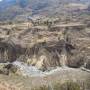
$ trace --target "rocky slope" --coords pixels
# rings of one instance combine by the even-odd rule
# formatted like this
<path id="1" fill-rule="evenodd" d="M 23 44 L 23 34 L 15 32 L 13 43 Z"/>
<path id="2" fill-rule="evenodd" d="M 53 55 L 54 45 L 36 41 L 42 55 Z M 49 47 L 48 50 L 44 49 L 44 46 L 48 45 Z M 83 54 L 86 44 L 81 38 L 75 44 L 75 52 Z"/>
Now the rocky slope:
<path id="1" fill-rule="evenodd" d="M 54 67 L 60 66 L 66 66 L 74 68 L 78 68 L 82 66 L 86 67 L 86 68 L 90 69 L 89 65 L 90 53 L 89 55 L 90 50 L 89 49 L 90 45 L 89 36 L 89 30 L 88 32 L 89 26 L 87 29 L 87 24 L 77 23 L 78 24 L 72 23 L 62 24 L 58 23 L 57 25 L 54 25 L 50 27 L 44 26 L 35 26 L 23 28 L 23 30 L 19 25 L 19 29 L 16 25 L 12 25 L 15 27 L 11 27 L 10 25 L 11 29 L 8 29 L 6 26 L 8 25 L 2 25 L 1 28 L 1 33 L 0 50 L 1 50 L 0 53 L 1 57 L 0 62 L 12 62 L 17 60 L 28 64 L 34 66 L 43 71 L 51 69 Z"/>
<path id="2" fill-rule="evenodd" d="M 69 90 L 90 90 L 90 21 L 89 8 L 87 3 L 85 2 L 89 2 L 88 0 L 84 2 L 84 0 L 68 0 L 70 1 L 64 0 L 43 0 L 45 1 L 39 0 L 27 0 L 27 2 L 24 2 L 24 0 L 15 0 L 11 2 L 11 0 L 4 0 L 4 1 L 0 3 L 0 15 L 2 20 L 4 20 L 5 21 L 0 21 L 0 90 L 54 90 L 67 90 L 69 87 Z M 6 21 L 7 19 L 7 15 L 9 20 L 11 21 Z M 9 3 L 5 5 L 4 4 L 4 3 Z M 55 13 L 58 12 L 58 14 Z"/>

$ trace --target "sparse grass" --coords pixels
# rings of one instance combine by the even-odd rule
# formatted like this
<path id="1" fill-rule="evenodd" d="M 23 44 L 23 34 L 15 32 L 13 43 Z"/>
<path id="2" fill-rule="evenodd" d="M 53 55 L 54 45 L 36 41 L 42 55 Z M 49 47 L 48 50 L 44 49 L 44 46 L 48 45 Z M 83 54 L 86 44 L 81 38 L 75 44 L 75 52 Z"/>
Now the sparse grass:
<path id="1" fill-rule="evenodd" d="M 86 88 L 89 90 L 90 90 L 90 77 L 88 77 L 85 83 L 86 83 Z"/>
<path id="2" fill-rule="evenodd" d="M 44 85 L 38 88 L 37 87 L 30 89 L 33 90 L 48 90 L 50 89 L 46 86 Z"/>
<path id="3" fill-rule="evenodd" d="M 52 85 L 45 86 L 45 85 L 42 86 L 38 88 L 33 88 L 30 90 L 81 90 L 79 85 L 78 84 L 74 82 L 69 81 L 62 84 L 58 83 L 57 83 L 52 86 Z"/>
<path id="4" fill-rule="evenodd" d="M 67 82 L 66 82 L 60 85 L 59 83 L 54 86 L 54 90 L 80 90 L 80 87 L 77 83 L 69 81 Z"/>

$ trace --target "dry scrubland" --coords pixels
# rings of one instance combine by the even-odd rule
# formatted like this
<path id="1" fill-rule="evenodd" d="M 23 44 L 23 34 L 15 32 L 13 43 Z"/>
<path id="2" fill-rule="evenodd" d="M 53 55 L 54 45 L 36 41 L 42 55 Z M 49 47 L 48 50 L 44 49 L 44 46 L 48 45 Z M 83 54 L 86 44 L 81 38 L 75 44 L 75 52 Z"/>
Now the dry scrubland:
<path id="1" fill-rule="evenodd" d="M 1 72 L 0 79 L 0 90 L 89 90 L 90 88 L 90 80 L 89 82 L 90 73 L 89 68 L 90 70 L 89 55 L 89 49 L 90 45 L 89 36 L 89 27 L 86 26 L 88 25 L 78 22 L 80 23 L 74 24 L 76 23 L 69 23 L 63 24 L 57 23 L 59 24 L 52 25 L 48 27 L 47 24 L 42 26 L 38 25 L 33 26 L 33 23 L 32 25 L 28 23 L 20 23 L 16 25 L 14 23 L 12 26 L 12 24 L 7 27 L 7 24 L 3 25 L 0 26 L 1 30 L 1 44 L 0 48 L 5 49 L 0 53 L 5 57 L 0 57 L 3 59 L 2 63 L 10 62 L 11 62 L 10 64 L 0 65 L 0 74 Z M 27 65 L 32 65 L 43 71 L 55 69 L 55 67 L 59 66 L 62 69 L 58 70 L 57 70 L 50 74 L 42 76 L 29 76 L 23 77 L 21 72 L 17 73 L 18 69 L 19 69 L 12 65 L 12 62 L 16 61 L 15 60 L 23 62 L 29 64 Z M 80 67 L 84 67 L 85 68 L 80 68 Z M 64 57 L 61 56 L 64 55 Z M 54 68 L 49 68 L 52 67 Z M 43 57 L 44 55 L 44 59 Z"/>
<path id="2" fill-rule="evenodd" d="M 8 21 L 0 22 L 0 90 L 90 90 L 90 20 L 89 12 L 85 9 L 88 8 L 84 5 L 80 4 L 78 4 L 80 7 L 78 13 L 77 10 L 72 12 L 73 13 L 67 13 L 66 11 L 65 15 L 54 15 L 51 17 L 47 17 L 36 19 L 25 21 Z M 32 65 L 34 68 L 35 72 L 33 72 L 30 69 Z M 76 7 L 76 4 L 72 4 L 73 8 Z M 67 5 L 68 8 L 71 8 L 70 5 Z M 22 63 L 19 65 L 16 63 L 17 62 Z M 27 74 L 25 75 L 27 76 L 23 76 L 23 73 Z M 21 65 L 22 67 L 19 66 Z M 37 72 L 38 69 L 38 74 Z"/>
<path id="3" fill-rule="evenodd" d="M 87 73 L 87 72 L 76 69 L 70 69 L 72 70 L 68 70 L 64 71 L 66 70 L 61 71 L 63 70 L 54 73 L 51 75 L 46 76 L 42 77 L 39 76 L 35 77 L 25 77 L 14 75 L 10 75 L 8 76 L 4 75 L 0 75 L 0 85 L 3 87 L 0 87 L 1 90 L 89 90 L 90 88 L 90 73 Z M 1 89 L 2 88 L 4 89 Z"/>

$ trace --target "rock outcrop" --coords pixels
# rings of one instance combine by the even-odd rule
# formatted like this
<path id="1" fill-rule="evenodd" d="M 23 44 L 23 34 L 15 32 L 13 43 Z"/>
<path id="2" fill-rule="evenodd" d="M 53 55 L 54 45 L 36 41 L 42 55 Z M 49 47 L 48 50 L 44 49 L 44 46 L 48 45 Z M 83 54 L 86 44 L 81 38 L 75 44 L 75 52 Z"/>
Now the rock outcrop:
<path id="1" fill-rule="evenodd" d="M 20 31 L 14 28 L 14 29 L 10 31 L 9 36 L 6 40 L 4 36 L 3 38 L 4 39 L 0 41 L 0 61 L 3 62 L 12 62 L 16 60 L 24 62 L 28 64 L 36 67 L 39 69 L 44 71 L 54 67 L 60 66 L 61 67 L 66 66 L 74 68 L 78 68 L 85 65 L 85 63 L 88 63 L 86 65 L 87 68 L 89 68 L 89 60 L 86 62 L 87 59 L 88 56 L 89 58 L 89 51 L 87 51 L 87 49 L 90 45 L 90 43 L 88 33 L 85 29 L 86 26 L 83 24 L 75 24 L 69 23 L 71 24 L 58 25 L 54 26 L 49 29 L 45 26 L 35 26 L 28 29 L 23 30 L 21 29 Z"/>

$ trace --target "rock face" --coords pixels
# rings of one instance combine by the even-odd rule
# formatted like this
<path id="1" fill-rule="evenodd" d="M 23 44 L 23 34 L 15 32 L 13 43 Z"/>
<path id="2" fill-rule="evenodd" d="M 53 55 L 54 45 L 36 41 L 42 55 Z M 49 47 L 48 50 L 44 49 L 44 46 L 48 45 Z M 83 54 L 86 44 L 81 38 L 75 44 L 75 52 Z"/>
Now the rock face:
<path id="1" fill-rule="evenodd" d="M 90 59 L 85 63 L 85 67 L 88 69 L 90 69 Z"/>
<path id="2" fill-rule="evenodd" d="M 88 33 L 85 29 L 86 26 L 83 24 L 75 24 L 67 23 L 69 24 L 57 25 L 56 25 L 48 29 L 48 27 L 44 26 L 35 26 L 28 29 L 23 29 L 23 30 L 19 28 L 19 30 L 17 30 L 14 26 L 12 31 L 11 29 L 7 39 L 4 36 L 2 40 L 1 38 L 0 45 L 0 62 L 11 62 L 15 61 L 15 60 L 24 62 L 30 65 L 34 66 L 43 71 L 47 70 L 51 68 L 59 66 L 62 67 L 66 66 L 74 68 L 78 68 L 86 64 L 86 66 L 89 70 L 89 58 L 87 63 L 87 57 L 89 57 L 90 56 L 89 54 L 90 40 L 89 42 L 90 37 L 88 35 L 89 31 Z M 7 33 L 7 30 L 6 31 Z"/>
<path id="3" fill-rule="evenodd" d="M 15 61 L 17 59 L 20 53 L 21 54 L 23 51 L 24 53 L 24 49 L 22 49 L 18 46 L 8 42 L 9 41 L 5 42 L 2 42 L 1 40 L 0 45 L 0 62 L 3 63 Z"/>

